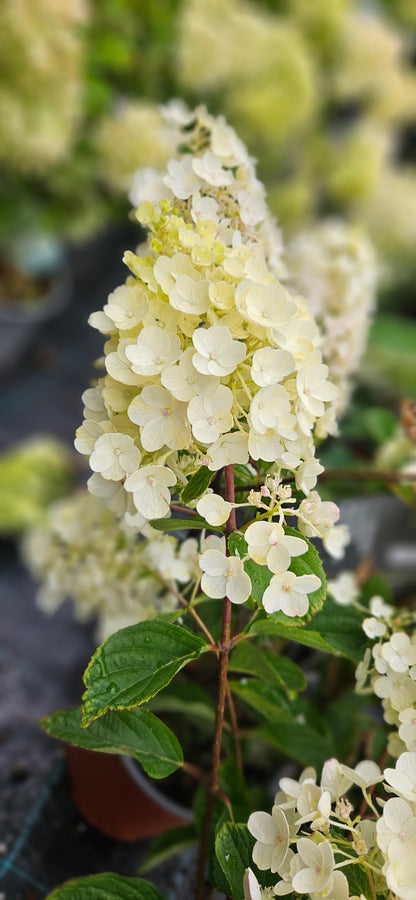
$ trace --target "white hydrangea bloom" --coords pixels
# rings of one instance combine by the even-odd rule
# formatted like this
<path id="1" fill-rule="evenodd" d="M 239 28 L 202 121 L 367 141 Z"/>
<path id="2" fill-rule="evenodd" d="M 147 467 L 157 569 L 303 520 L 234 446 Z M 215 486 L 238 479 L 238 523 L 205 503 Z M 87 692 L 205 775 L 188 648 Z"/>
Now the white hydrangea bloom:
<path id="1" fill-rule="evenodd" d="M 200 560 L 200 566 L 203 572 L 201 583 L 202 590 L 210 597 L 217 599 L 227 596 L 232 603 L 242 604 L 247 600 L 251 592 L 251 582 L 249 576 L 245 573 L 242 560 L 235 556 L 228 557 L 216 549 L 209 549 L 202 554 Z"/>
<path id="2" fill-rule="evenodd" d="M 141 453 L 135 445 L 133 440 L 130 436 L 119 433 L 110 433 L 108 434 L 102 434 L 97 440 L 90 458 L 90 465 L 93 471 L 101 473 L 104 478 L 117 481 L 137 470 L 139 466 L 141 458 Z"/>
<path id="3" fill-rule="evenodd" d="M 309 600 L 307 595 L 317 590 L 321 586 L 321 581 L 318 576 L 312 574 L 308 575 L 296 576 L 292 571 L 286 571 L 278 574 L 274 574 L 269 585 L 266 589 L 263 595 L 262 602 L 264 607 L 267 612 L 272 613 L 280 610 L 290 617 L 302 616 L 306 614 L 309 608 Z"/>
<path id="4" fill-rule="evenodd" d="M 269 870 L 274 873 L 278 872 L 287 854 L 289 847 L 289 827 L 284 811 L 275 805 L 271 815 L 265 812 L 255 812 L 250 815 L 247 825 L 250 832 L 256 840 L 253 850 L 253 860 L 260 870 Z"/>
<path id="5" fill-rule="evenodd" d="M 213 472 L 229 464 L 247 464 L 249 455 L 295 475 L 297 488 L 306 493 L 313 489 L 322 467 L 315 457 L 314 434 L 321 422 L 333 422 L 334 392 L 327 381 L 320 348 L 321 336 L 304 299 L 291 295 L 282 282 L 282 238 L 266 206 L 264 188 L 256 177 L 254 164 L 240 140 L 223 118 L 214 119 L 203 106 L 185 114 L 182 105 L 178 114 L 166 111 L 170 141 L 176 128 L 178 143 L 186 143 L 189 151 L 171 159 L 164 174 L 147 168 L 133 180 L 138 219 L 148 230 L 148 240 L 134 253 L 128 250 L 124 259 L 131 272 L 124 285 L 111 293 L 104 311 L 92 315 L 91 323 L 109 337 L 105 347 L 105 376 L 98 381 L 85 417 L 97 426 L 83 425 L 77 437 L 77 447 L 90 456 L 100 435 L 112 432 L 130 436 L 141 455 L 140 466 L 166 466 L 185 483 L 199 465 L 207 465 Z M 327 531 L 324 538 L 340 556 L 345 539 L 344 533 Z"/>
<path id="6" fill-rule="evenodd" d="M 176 483 L 176 478 L 168 467 L 158 466 L 144 466 L 126 479 L 125 489 L 133 494 L 133 499 L 136 509 L 147 519 L 154 519 L 169 515 L 170 511 L 170 493 L 169 488 Z"/>
<path id="7" fill-rule="evenodd" d="M 175 334 L 168 333 L 158 326 L 146 326 L 139 334 L 135 343 L 126 347 L 126 355 L 132 364 L 133 372 L 139 375 L 152 376 L 161 373 L 164 368 L 176 362 L 180 356 L 181 350 L 179 337 Z"/>
<path id="8" fill-rule="evenodd" d="M 248 553 L 252 560 L 261 565 L 267 565 L 272 572 L 285 570 L 289 567 L 291 558 L 304 554 L 308 548 L 306 541 L 286 534 L 281 524 L 262 521 L 251 523 L 244 533 L 248 546 Z"/>
<path id="9" fill-rule="evenodd" d="M 137 284 L 126 284 L 118 287 L 109 295 L 107 303 L 104 308 L 105 315 L 113 322 L 115 327 L 120 330 L 128 330 L 133 328 L 141 322 L 146 314 L 149 305 L 145 291 Z"/>
<path id="10" fill-rule="evenodd" d="M 395 768 L 386 768 L 384 772 L 384 779 L 400 797 L 414 804 L 416 803 L 416 751 L 406 751 L 399 756 Z"/>
<path id="11" fill-rule="evenodd" d="M 213 393 L 192 398 L 188 405 L 187 413 L 194 437 L 203 444 L 211 444 L 218 440 L 221 434 L 229 431 L 232 425 L 233 419 L 230 411 L 232 406 L 233 400 L 232 392 L 225 385 L 219 385 Z"/>
<path id="12" fill-rule="evenodd" d="M 268 346 L 254 352 L 252 363 L 251 372 L 252 379 L 258 386 L 263 387 L 276 384 L 285 377 L 293 372 L 295 368 L 295 360 L 291 353 L 285 350 L 278 350 Z"/>
<path id="13" fill-rule="evenodd" d="M 323 891 L 332 877 L 335 863 L 332 848 L 330 842 L 326 840 L 317 845 L 307 838 L 300 838 L 297 843 L 297 849 L 301 860 L 304 866 L 294 877 L 292 881 L 293 888 L 299 893 L 319 893 Z"/>
<path id="14" fill-rule="evenodd" d="M 192 339 L 197 352 L 193 356 L 193 363 L 196 369 L 203 374 L 217 375 L 221 377 L 231 374 L 237 366 L 246 357 L 246 349 L 244 344 L 238 341 L 234 341 L 228 328 L 220 325 L 214 325 L 207 329 L 201 328 L 194 332 Z"/>
<path id="15" fill-rule="evenodd" d="M 359 591 L 357 583 L 353 572 L 343 571 L 336 578 L 328 581 L 328 591 L 333 597 L 335 601 L 341 605 L 349 605 L 358 599 Z"/>
<path id="16" fill-rule="evenodd" d="M 159 450 L 165 445 L 174 449 L 180 449 L 188 445 L 190 438 L 190 430 L 186 415 L 186 405 L 174 399 L 170 393 L 164 388 L 156 385 L 144 387 L 141 393 L 134 398 L 128 408 L 128 415 L 132 422 L 140 426 L 140 439 L 144 448 L 149 451 Z"/>
<path id="17" fill-rule="evenodd" d="M 224 524 L 228 519 L 233 508 L 232 504 L 225 500 L 220 495 L 213 493 L 207 493 L 199 500 L 196 507 L 199 514 L 206 520 L 209 525 L 216 526 Z"/>

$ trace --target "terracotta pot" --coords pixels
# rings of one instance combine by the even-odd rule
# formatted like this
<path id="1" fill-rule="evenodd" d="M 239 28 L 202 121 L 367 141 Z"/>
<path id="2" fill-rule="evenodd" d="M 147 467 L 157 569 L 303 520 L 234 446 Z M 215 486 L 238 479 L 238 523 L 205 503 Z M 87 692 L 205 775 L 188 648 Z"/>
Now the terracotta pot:
<path id="1" fill-rule="evenodd" d="M 133 759 L 86 750 L 66 744 L 66 753 L 69 773 L 74 801 L 85 819 L 113 839 L 125 841 L 133 841 L 158 835 L 168 828 L 186 823 L 192 820 L 191 812 L 168 799 L 151 781 L 144 777 Z"/>

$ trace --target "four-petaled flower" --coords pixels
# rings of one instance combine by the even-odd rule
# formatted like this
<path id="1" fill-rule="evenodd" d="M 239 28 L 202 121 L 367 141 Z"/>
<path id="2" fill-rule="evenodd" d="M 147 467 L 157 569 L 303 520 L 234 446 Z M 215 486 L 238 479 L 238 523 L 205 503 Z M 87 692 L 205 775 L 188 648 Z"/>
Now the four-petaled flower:
<path id="1" fill-rule="evenodd" d="M 227 596 L 232 603 L 241 604 L 247 600 L 251 592 L 251 579 L 244 570 L 243 561 L 236 556 L 228 557 L 218 550 L 211 549 L 204 552 L 200 558 L 200 566 L 203 572 L 201 583 L 202 590 L 210 597 L 214 599 L 219 599 Z"/>
<path id="2" fill-rule="evenodd" d="M 267 612 L 272 613 L 280 610 L 290 617 L 302 616 L 306 614 L 309 608 L 309 600 L 307 595 L 317 590 L 321 584 L 320 578 L 314 574 L 298 576 L 290 570 L 274 574 L 269 585 L 264 592 L 262 601 L 264 608 Z"/>

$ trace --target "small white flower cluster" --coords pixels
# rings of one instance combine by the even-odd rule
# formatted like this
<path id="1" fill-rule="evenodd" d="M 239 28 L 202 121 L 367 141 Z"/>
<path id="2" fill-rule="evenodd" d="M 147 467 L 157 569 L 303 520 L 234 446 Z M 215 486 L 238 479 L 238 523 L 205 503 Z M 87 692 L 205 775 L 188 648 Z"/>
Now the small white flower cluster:
<path id="1" fill-rule="evenodd" d="M 416 847 L 416 752 L 403 752 L 394 768 L 387 768 L 383 774 L 377 764 L 371 761 L 361 761 L 353 769 L 332 758 L 324 764 L 320 786 L 313 768 L 305 769 L 298 782 L 291 778 L 281 778 L 271 815 L 265 812 L 255 812 L 248 819 L 248 829 L 256 840 L 253 850 L 253 861 L 260 871 L 267 871 L 280 876 L 273 888 L 262 888 L 251 868 L 246 871 L 244 882 L 245 900 L 262 900 L 267 897 L 305 894 L 312 900 L 352 900 L 348 878 L 341 868 L 358 865 L 367 876 L 371 896 L 394 897 L 398 900 L 415 900 L 414 856 Z M 362 818 L 360 814 L 354 815 L 354 807 L 346 795 L 353 785 L 361 790 L 372 818 Z M 379 801 L 383 811 L 381 816 L 368 790 L 378 783 L 398 797 Z"/>
<path id="2" fill-rule="evenodd" d="M 23 545 L 25 561 L 34 576 L 43 581 L 36 600 L 44 612 L 53 613 L 68 596 L 73 599 L 77 618 L 82 621 L 98 615 L 98 636 L 100 641 L 118 629 L 175 608 L 178 602 L 168 586 L 188 582 L 198 566 L 197 540 L 189 539 L 181 543 L 172 537 L 153 532 L 148 539 L 138 539 L 135 529 L 120 525 L 104 501 L 84 491 L 79 491 L 71 497 L 49 507 L 47 522 L 28 532 Z"/>
<path id="3" fill-rule="evenodd" d="M 330 554 L 336 558 L 342 556 L 349 539 L 349 527 L 335 524 L 340 514 L 337 505 L 329 501 L 322 502 L 317 491 L 310 492 L 297 508 L 290 484 L 282 483 L 279 473 L 267 476 L 259 491 L 251 489 L 245 503 L 229 503 L 209 488 L 196 505 L 198 513 L 205 518 L 208 524 L 215 527 L 225 523 L 234 507 L 255 507 L 260 512 L 265 509 L 268 518 L 252 521 L 245 529 L 244 534 L 247 544 L 247 555 L 242 560 L 238 557 L 225 558 L 225 545 L 202 555 L 200 564 L 203 571 L 202 588 L 210 597 L 223 597 L 226 593 L 226 582 L 232 593 L 228 595 L 233 602 L 242 603 L 248 598 L 250 591 L 250 579 L 244 571 L 244 562 L 248 559 L 261 566 L 266 566 L 273 576 L 262 597 L 262 603 L 265 610 L 270 613 L 281 611 L 290 617 L 304 616 L 309 610 L 308 594 L 317 590 L 321 584 L 320 578 L 313 574 L 297 576 L 294 572 L 289 571 L 293 558 L 304 555 L 308 549 L 308 543 L 300 537 L 286 533 L 283 526 L 286 516 L 297 517 L 300 531 L 308 537 L 319 537 Z"/>
<path id="4" fill-rule="evenodd" d="M 364 620 L 363 627 L 368 637 L 379 640 L 367 652 L 357 671 L 357 690 L 364 691 L 370 687 L 373 693 L 382 700 L 385 721 L 394 728 L 389 737 L 389 751 L 394 757 L 405 751 L 416 751 L 416 632 L 415 625 L 416 615 L 406 610 L 400 611 L 384 603 L 380 597 L 373 597 L 370 603 L 371 617 Z"/>
<path id="5" fill-rule="evenodd" d="M 374 253 L 368 238 L 357 229 L 335 220 L 325 222 L 297 236 L 288 247 L 287 259 L 289 288 L 294 288 L 307 297 L 312 314 L 316 317 L 324 336 L 322 347 L 323 357 L 329 368 L 330 379 L 341 389 L 336 406 L 337 417 L 345 411 L 351 395 L 352 377 L 356 374 L 366 346 L 369 328 L 375 307 L 377 279 L 377 267 Z M 324 437 L 322 422 L 318 424 L 318 434 Z"/>
<path id="6" fill-rule="evenodd" d="M 149 229 L 149 243 L 137 255 L 130 252 L 124 257 L 133 275 L 110 295 L 103 311 L 92 314 L 89 322 L 110 338 L 105 346 L 105 375 L 84 395 L 85 421 L 78 430 L 75 446 L 89 456 L 94 475 L 93 491 L 110 495 L 122 514 L 130 495 L 140 516 L 149 519 L 169 515 L 170 489 L 206 464 L 213 472 L 228 464 L 264 460 L 295 474 L 297 487 L 305 492 L 312 490 L 321 467 L 315 458 L 313 431 L 322 418 L 333 420 L 332 405 L 339 392 L 328 380 L 328 368 L 322 361 L 319 332 L 303 298 L 291 296 L 277 278 L 280 264 L 280 237 L 266 208 L 264 190 L 245 147 L 222 117 L 215 119 L 202 107 L 192 114 L 175 105 L 168 110 L 169 119 L 182 122 L 188 151 L 168 163 L 167 174 L 145 171 L 135 177 L 134 198 L 139 203 L 138 218 Z"/>

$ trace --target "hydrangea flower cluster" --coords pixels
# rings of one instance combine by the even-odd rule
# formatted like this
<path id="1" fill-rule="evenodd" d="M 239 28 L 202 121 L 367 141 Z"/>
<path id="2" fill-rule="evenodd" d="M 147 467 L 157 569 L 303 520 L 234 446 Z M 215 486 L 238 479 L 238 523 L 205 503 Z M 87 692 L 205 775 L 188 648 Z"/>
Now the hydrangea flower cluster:
<path id="1" fill-rule="evenodd" d="M 388 13 L 384 15 L 380 4 L 369 6 L 356 2 L 340 3 L 317 0 L 312 3 L 296 0 L 271 11 L 249 0 L 243 6 L 236 0 L 184 0 L 181 9 L 176 64 L 180 89 L 196 91 L 206 100 L 221 93 L 222 109 L 248 141 L 254 133 L 261 148 L 262 175 L 268 186 L 271 205 L 281 220 L 295 231 L 320 216 L 322 205 L 342 210 L 349 219 L 366 225 L 385 262 L 402 265 L 404 260 L 410 262 L 415 240 L 415 165 L 396 153 L 408 122 L 414 120 L 416 105 L 415 74 L 409 51 L 409 29 L 401 29 L 391 19 L 399 4 L 388 3 Z"/>
<path id="2" fill-rule="evenodd" d="M 357 671 L 357 690 L 364 691 L 370 688 L 373 693 L 382 700 L 385 721 L 395 729 L 390 733 L 388 746 L 390 754 L 396 757 L 405 750 L 416 752 L 416 614 L 408 610 L 399 611 L 386 603 L 379 597 L 373 597 L 370 603 L 371 617 L 366 618 L 363 623 L 364 631 L 370 639 L 378 641 L 367 652 Z"/>
<path id="3" fill-rule="evenodd" d="M 70 3 L 60 0 L 52 3 L 48 0 L 3 0 L 0 6 L 0 50 L 2 61 L 2 85 L 0 93 L 0 160 L 8 166 L 27 171 L 39 171 L 67 155 L 81 114 L 82 104 L 82 69 L 84 50 L 81 29 L 89 14 L 86 0 L 76 0 Z"/>
<path id="4" fill-rule="evenodd" d="M 131 497 L 138 515 L 136 524 L 168 515 L 172 488 L 183 485 L 202 465 L 214 472 L 228 464 L 262 460 L 295 474 L 297 487 L 305 493 L 314 488 L 320 467 L 315 457 L 314 430 L 321 419 L 333 424 L 332 405 L 339 391 L 328 379 L 328 366 L 322 362 L 319 331 L 304 299 L 291 295 L 278 278 L 283 272 L 280 235 L 268 212 L 262 184 L 256 178 L 254 164 L 243 144 L 221 116 L 215 120 L 203 107 L 192 113 L 177 106 L 170 110 L 171 119 L 182 122 L 185 151 L 168 163 L 166 175 L 147 168 L 136 176 L 134 188 L 138 219 L 149 231 L 148 243 L 136 253 L 127 252 L 124 259 L 133 274 L 111 294 L 103 310 L 92 315 L 89 322 L 109 338 L 105 346 L 105 375 L 84 395 L 85 421 L 77 431 L 76 448 L 89 457 L 94 476 L 89 489 L 110 498 L 121 513 Z"/>
<path id="5" fill-rule="evenodd" d="M 349 532 L 346 526 L 336 524 L 340 514 L 337 505 L 331 502 L 323 502 L 316 491 L 310 492 L 297 508 L 290 485 L 281 483 L 279 475 L 268 476 L 260 491 L 250 491 L 247 503 L 231 504 L 215 493 L 208 492 L 197 502 L 197 510 L 212 526 L 221 525 L 226 521 L 233 506 L 255 506 L 258 511 L 267 510 L 267 520 L 258 519 L 249 523 L 245 530 L 244 536 L 247 543 L 247 555 L 242 558 L 225 556 L 225 545 L 203 551 L 199 562 L 203 573 L 201 587 L 208 596 L 215 598 L 228 596 L 233 603 L 244 603 L 251 591 L 250 578 L 244 570 L 244 560 L 251 560 L 258 565 L 267 567 L 272 576 L 262 596 L 262 604 L 267 613 L 281 612 L 290 617 L 304 616 L 309 610 L 309 594 L 321 587 L 321 579 L 315 574 L 296 575 L 290 568 L 292 559 L 307 553 L 308 543 L 300 537 L 286 533 L 283 526 L 286 515 L 298 517 L 300 531 L 309 537 L 318 536 L 323 540 L 327 550 L 336 558 L 342 556 L 349 539 Z"/>
<path id="6" fill-rule="evenodd" d="M 336 601 L 345 605 L 352 605 L 366 614 L 362 626 L 367 637 L 374 642 L 372 648 L 368 647 L 356 671 L 356 690 L 360 693 L 372 693 L 381 699 L 385 721 L 394 728 L 389 734 L 388 749 L 391 755 L 397 757 L 405 751 L 416 752 L 416 612 L 406 609 L 399 609 L 388 603 L 379 595 L 372 596 L 369 602 L 369 610 L 359 603 L 359 588 L 354 574 L 350 572 L 342 572 L 337 578 L 328 583 L 328 589 Z"/>
<path id="7" fill-rule="evenodd" d="M 47 521 L 26 534 L 23 546 L 25 560 L 30 570 L 42 583 L 37 599 L 39 606 L 47 613 L 52 614 L 67 597 L 73 598 L 77 618 L 82 621 L 98 615 L 97 631 L 100 640 L 123 627 L 176 608 L 175 586 L 188 581 L 198 565 L 197 542 L 191 538 L 179 544 L 173 537 L 154 532 L 151 528 L 148 539 L 138 539 L 136 530 L 126 525 L 122 527 L 104 501 L 83 490 L 49 508 Z"/>
<path id="8" fill-rule="evenodd" d="M 339 395 L 334 412 L 339 416 L 344 412 L 349 402 L 352 388 L 351 379 L 357 371 L 366 347 L 371 318 L 375 308 L 377 277 L 377 267 L 373 250 L 369 241 L 361 232 L 339 221 L 327 221 L 297 236 L 288 246 L 287 259 L 289 286 L 309 298 L 310 309 L 321 327 L 324 337 L 322 348 L 324 360 L 328 365 L 331 380 L 339 387 Z M 316 431 L 323 437 L 321 421 Z"/>
<path id="9" fill-rule="evenodd" d="M 306 895 L 312 900 L 356 900 L 350 893 L 349 878 L 357 866 L 365 876 L 371 896 L 415 900 L 414 860 L 416 827 L 416 752 L 403 752 L 394 768 L 386 768 L 383 774 L 375 762 L 363 760 L 352 769 L 333 758 L 324 763 L 320 785 L 312 768 L 305 769 L 298 780 L 286 777 L 281 779 L 271 814 L 261 811 L 252 813 L 248 821 L 248 829 L 255 839 L 253 861 L 259 870 L 276 875 L 276 884 L 270 888 L 263 888 L 252 870 L 246 870 L 244 889 L 245 900 L 262 900 L 266 897 L 293 895 Z M 354 811 L 357 805 L 346 796 L 352 787 L 361 791 L 368 811 L 365 817 Z M 377 783 L 396 797 L 386 800 L 374 800 L 369 793 Z"/>

